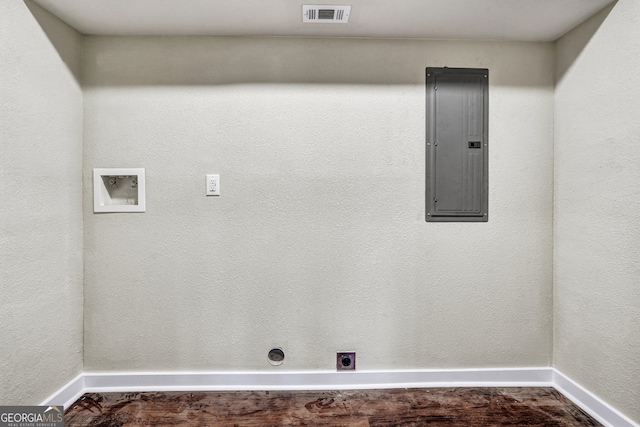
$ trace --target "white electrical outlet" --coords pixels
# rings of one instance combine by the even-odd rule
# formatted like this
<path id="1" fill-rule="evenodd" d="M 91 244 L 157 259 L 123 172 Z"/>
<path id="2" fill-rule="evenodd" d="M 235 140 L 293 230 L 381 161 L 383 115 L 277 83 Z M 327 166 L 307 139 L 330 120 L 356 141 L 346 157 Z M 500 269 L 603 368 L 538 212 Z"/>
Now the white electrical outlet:
<path id="1" fill-rule="evenodd" d="M 220 174 L 206 174 L 206 196 L 220 196 Z"/>

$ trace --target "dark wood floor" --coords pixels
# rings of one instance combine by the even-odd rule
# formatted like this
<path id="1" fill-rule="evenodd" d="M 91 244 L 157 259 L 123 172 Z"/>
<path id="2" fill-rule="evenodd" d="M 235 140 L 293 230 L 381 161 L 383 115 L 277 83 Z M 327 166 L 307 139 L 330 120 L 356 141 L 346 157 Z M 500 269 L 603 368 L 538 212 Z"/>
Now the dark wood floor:
<path id="1" fill-rule="evenodd" d="M 65 426 L 261 426 L 433 426 L 461 427 L 478 426 L 601 426 L 553 388 L 427 388 L 423 389 L 399 389 L 332 391 L 178 392 L 94 393 L 85 394 L 65 411 Z"/>

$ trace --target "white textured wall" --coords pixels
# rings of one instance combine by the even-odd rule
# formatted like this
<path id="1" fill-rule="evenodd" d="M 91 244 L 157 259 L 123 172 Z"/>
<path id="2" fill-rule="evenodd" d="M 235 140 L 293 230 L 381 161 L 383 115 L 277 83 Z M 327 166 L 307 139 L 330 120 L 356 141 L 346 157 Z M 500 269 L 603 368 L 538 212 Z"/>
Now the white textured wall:
<path id="1" fill-rule="evenodd" d="M 82 92 L 74 76 L 78 74 L 81 40 L 80 35 L 36 6 L 16 0 L 0 1 L 0 374 L 0 404 L 34 405 L 40 402 L 82 371 L 82 191 L 81 184 L 82 158 Z"/>
<path id="2" fill-rule="evenodd" d="M 335 350 L 357 350 L 359 369 L 537 366 L 550 365 L 552 336 L 552 238 L 554 45 L 517 43 L 220 38 L 120 38 L 87 37 L 84 57 L 85 107 L 84 183 L 85 195 L 85 366 L 87 370 L 335 369 Z M 490 71 L 490 221 L 485 224 L 424 222 L 424 142 L 425 66 L 489 67 Z M 143 214 L 92 214 L 91 170 L 95 167 L 145 167 L 147 180 L 147 212 Z M 221 173 L 221 198 L 204 196 L 204 174 Z M 272 346 L 282 346 L 286 353 L 285 365 L 272 369 L 265 357 Z"/>
<path id="3" fill-rule="evenodd" d="M 640 423 L 640 149 L 640 3 L 636 0 L 619 0 L 615 6 L 604 11 L 558 41 L 558 79 L 555 100 L 555 178 L 555 321 L 554 366 Z"/>

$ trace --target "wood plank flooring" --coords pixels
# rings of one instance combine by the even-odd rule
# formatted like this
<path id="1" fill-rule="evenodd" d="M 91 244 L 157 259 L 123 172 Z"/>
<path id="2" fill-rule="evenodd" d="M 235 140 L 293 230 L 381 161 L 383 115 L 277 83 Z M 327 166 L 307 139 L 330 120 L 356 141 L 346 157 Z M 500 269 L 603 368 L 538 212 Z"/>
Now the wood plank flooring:
<path id="1" fill-rule="evenodd" d="M 96 426 L 105 427 L 128 426 L 311 426 L 429 426 L 433 427 L 506 426 L 601 426 L 599 424 L 553 388 L 425 388 L 419 389 L 350 390 L 332 391 L 274 391 L 93 393 L 85 394 L 65 411 L 65 426 Z"/>

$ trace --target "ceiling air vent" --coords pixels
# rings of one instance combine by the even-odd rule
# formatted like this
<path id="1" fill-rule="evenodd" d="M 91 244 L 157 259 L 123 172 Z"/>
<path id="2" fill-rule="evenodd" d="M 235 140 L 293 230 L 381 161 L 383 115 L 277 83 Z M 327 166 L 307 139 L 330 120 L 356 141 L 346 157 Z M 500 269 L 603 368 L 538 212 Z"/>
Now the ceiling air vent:
<path id="1" fill-rule="evenodd" d="M 348 23 L 351 6 L 318 5 L 303 5 L 303 23 Z"/>

